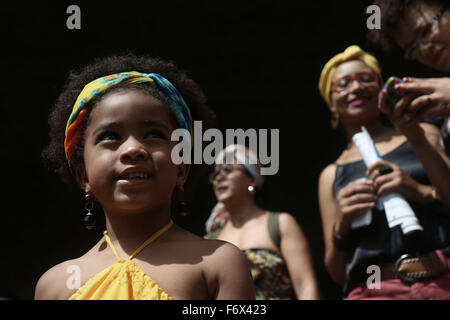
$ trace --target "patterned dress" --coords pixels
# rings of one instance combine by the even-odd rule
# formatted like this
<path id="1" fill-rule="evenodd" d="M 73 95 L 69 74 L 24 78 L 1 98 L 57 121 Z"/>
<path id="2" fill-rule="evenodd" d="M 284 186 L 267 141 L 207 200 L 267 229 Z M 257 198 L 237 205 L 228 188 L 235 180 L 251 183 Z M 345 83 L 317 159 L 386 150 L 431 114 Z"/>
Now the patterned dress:
<path id="1" fill-rule="evenodd" d="M 242 251 L 245 253 L 250 264 L 250 268 L 255 287 L 257 300 L 293 300 L 297 298 L 285 263 L 282 257 L 273 251 L 266 249 L 247 249 Z"/>
<path id="2" fill-rule="evenodd" d="M 256 300 L 293 300 L 297 299 L 289 273 L 285 262 L 282 256 L 272 250 L 266 249 L 253 248 L 243 250 L 249 262 L 251 273 L 253 279 L 256 292 Z M 221 221 L 220 225 L 215 228 L 204 237 L 210 239 L 216 239 L 220 233 L 226 221 Z M 273 232 L 269 232 L 275 243 L 279 243 L 273 237 Z M 272 215 L 278 215 L 275 213 L 269 213 Z"/>

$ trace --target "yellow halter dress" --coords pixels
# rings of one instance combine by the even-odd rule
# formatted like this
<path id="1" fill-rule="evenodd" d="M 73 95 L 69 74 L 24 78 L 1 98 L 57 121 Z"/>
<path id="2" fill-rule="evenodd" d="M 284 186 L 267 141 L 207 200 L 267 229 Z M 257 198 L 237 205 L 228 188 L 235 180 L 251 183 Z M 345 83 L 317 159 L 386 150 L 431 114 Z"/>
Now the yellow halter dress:
<path id="1" fill-rule="evenodd" d="M 111 241 L 106 231 L 104 233 L 105 238 L 117 260 L 114 264 L 97 274 L 89 280 L 68 299 L 71 300 L 173 300 L 170 296 L 160 288 L 158 284 L 145 273 L 132 259 L 144 249 L 149 244 L 168 230 L 173 224 L 172 220 L 147 240 L 132 254 L 126 259 L 120 258 Z"/>

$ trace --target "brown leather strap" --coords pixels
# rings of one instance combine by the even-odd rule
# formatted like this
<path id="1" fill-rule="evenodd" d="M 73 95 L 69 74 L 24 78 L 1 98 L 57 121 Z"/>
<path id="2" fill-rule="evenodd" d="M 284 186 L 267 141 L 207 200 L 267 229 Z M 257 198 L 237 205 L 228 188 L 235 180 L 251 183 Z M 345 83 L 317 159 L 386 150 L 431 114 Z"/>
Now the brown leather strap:
<path id="1" fill-rule="evenodd" d="M 423 281 L 441 274 L 448 269 L 450 262 L 450 258 L 446 258 L 446 265 L 444 265 L 440 257 L 434 252 L 430 252 L 420 256 L 414 256 L 402 257 L 395 263 L 386 264 L 381 266 L 381 275 L 382 279 L 410 279 L 414 281 Z"/>

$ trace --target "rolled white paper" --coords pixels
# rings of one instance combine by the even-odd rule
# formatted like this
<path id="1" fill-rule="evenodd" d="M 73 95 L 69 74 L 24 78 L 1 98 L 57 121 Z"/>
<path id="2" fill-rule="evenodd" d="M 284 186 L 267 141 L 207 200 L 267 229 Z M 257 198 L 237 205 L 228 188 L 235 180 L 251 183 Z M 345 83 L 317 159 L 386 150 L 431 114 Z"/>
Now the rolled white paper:
<path id="1" fill-rule="evenodd" d="M 392 193 L 387 195 L 380 197 L 380 201 L 381 201 L 385 210 L 386 217 L 389 227 L 392 228 L 400 224 L 404 235 L 414 231 L 422 231 L 423 229 L 418 220 L 414 212 L 407 201 L 398 193 Z M 352 139 L 359 151 L 367 167 L 369 167 L 373 164 L 382 159 L 378 152 L 374 143 L 365 127 L 362 127 L 362 132 L 355 134 Z"/>

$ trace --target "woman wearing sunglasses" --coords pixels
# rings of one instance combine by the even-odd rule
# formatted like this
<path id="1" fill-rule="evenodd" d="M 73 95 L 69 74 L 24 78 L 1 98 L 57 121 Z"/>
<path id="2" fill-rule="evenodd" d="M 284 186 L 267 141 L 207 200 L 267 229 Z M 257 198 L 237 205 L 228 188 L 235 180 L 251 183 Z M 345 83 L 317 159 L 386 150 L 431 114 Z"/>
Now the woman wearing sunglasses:
<path id="1" fill-rule="evenodd" d="M 335 162 L 327 166 L 322 172 L 319 179 L 319 203 L 325 241 L 325 265 L 332 278 L 343 287 L 343 295 L 348 299 L 450 299 L 450 277 L 446 266 L 448 260 L 439 249 L 450 246 L 450 218 L 441 212 L 433 183 L 435 178 L 439 178 L 438 166 L 424 168 L 421 161 L 431 163 L 428 158 L 416 154 L 407 137 L 383 119 L 383 115 L 378 108 L 378 98 L 382 85 L 381 71 L 377 59 L 356 46 L 351 46 L 327 62 L 322 71 L 319 83 L 319 89 L 332 114 L 332 127 L 342 129 L 349 141 L 348 145 Z M 399 193 L 409 202 L 424 230 L 411 235 L 404 235 L 400 225 L 389 228 L 380 197 L 393 192 Z M 368 130 L 382 159 L 367 169 L 357 148 L 352 142 L 353 135 L 361 131 L 362 125 Z M 424 142 L 442 153 L 436 128 L 429 124 L 416 125 L 424 134 Z"/>
<path id="2" fill-rule="evenodd" d="M 318 299 L 318 292 L 311 258 L 307 240 L 294 217 L 288 213 L 282 213 L 270 212 L 259 207 L 255 199 L 263 185 L 263 178 L 259 173 L 260 166 L 256 156 L 253 152 L 241 145 L 230 145 L 217 156 L 215 170 L 210 177 L 218 203 L 207 223 L 207 238 L 218 239 L 230 242 L 240 248 L 247 256 L 255 286 L 257 299 Z"/>

